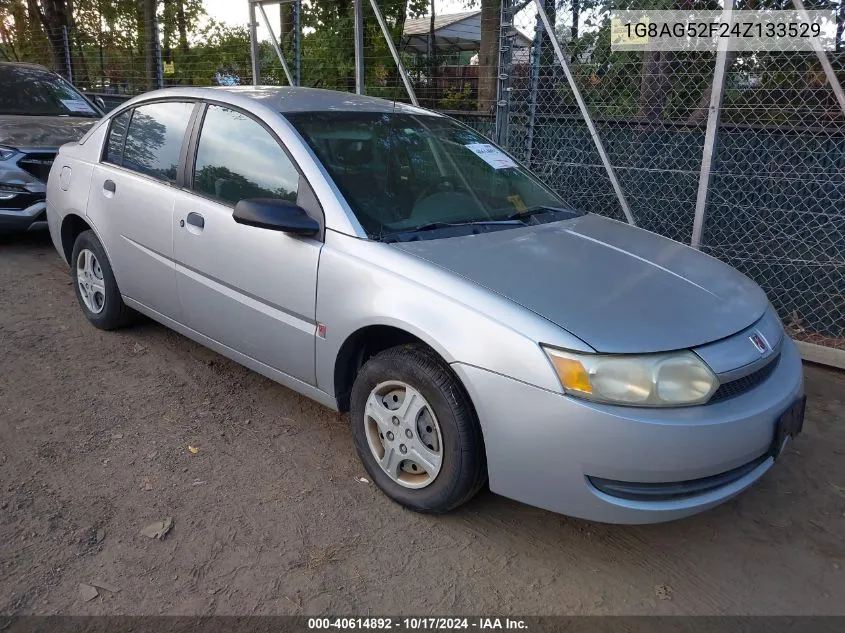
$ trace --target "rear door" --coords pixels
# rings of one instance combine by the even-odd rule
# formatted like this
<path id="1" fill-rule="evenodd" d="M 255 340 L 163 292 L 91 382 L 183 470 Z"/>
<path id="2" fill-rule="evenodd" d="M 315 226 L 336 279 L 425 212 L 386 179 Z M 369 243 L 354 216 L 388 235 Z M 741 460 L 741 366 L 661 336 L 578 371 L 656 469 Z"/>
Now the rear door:
<path id="1" fill-rule="evenodd" d="M 94 167 L 87 211 L 103 241 L 122 294 L 168 317 L 179 320 L 181 315 L 176 289 L 175 271 L 173 261 L 173 217 L 179 171 L 180 158 L 187 149 L 187 132 L 196 103 L 182 100 L 148 103 L 122 113 L 112 119 L 100 164 Z"/>
<path id="2" fill-rule="evenodd" d="M 177 270 L 177 284 L 185 325 L 264 364 L 310 384 L 315 384 L 314 359 L 317 267 L 322 243 L 321 239 L 297 237 L 277 231 L 235 223 L 232 210 L 239 200 L 250 198 L 281 198 L 297 203 L 323 224 L 322 212 L 314 194 L 275 135 L 266 126 L 247 113 L 222 105 L 208 104 L 188 158 L 186 178 L 188 188 L 177 195 L 175 210 L 174 256 Z"/>

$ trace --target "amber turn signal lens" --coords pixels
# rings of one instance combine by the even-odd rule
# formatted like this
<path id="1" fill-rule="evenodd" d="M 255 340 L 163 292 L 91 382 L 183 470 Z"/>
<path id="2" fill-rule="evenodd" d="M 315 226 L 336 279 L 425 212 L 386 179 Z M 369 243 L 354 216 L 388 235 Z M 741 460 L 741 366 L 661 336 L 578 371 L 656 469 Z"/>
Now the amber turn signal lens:
<path id="1" fill-rule="evenodd" d="M 550 357 L 557 371 L 561 383 L 565 389 L 589 394 L 592 393 L 592 388 L 587 371 L 579 361 L 572 359 L 550 354 Z"/>

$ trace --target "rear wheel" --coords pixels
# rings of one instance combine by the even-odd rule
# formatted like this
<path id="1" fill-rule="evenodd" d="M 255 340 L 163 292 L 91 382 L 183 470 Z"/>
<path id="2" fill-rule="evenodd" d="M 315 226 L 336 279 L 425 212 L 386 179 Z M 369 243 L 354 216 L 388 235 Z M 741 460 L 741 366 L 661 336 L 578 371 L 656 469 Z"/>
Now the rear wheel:
<path id="1" fill-rule="evenodd" d="M 370 359 L 361 369 L 354 383 L 351 402 L 352 433 L 360 457 L 367 471 L 379 487 L 395 501 L 415 511 L 439 513 L 448 511 L 471 499 L 486 482 L 486 466 L 483 442 L 478 421 L 463 387 L 445 363 L 433 352 L 421 346 L 405 345 L 386 350 Z"/>
<path id="2" fill-rule="evenodd" d="M 96 327 L 106 330 L 116 329 L 130 323 L 135 313 L 124 304 L 105 251 L 93 231 L 89 230 L 80 233 L 74 244 L 71 260 L 71 273 L 78 301 L 87 319 Z"/>

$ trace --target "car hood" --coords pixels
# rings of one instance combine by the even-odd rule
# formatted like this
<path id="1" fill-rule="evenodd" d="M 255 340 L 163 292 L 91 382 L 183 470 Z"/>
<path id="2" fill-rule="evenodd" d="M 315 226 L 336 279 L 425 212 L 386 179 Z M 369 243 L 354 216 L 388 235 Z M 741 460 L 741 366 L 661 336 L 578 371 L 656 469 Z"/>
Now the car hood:
<path id="1" fill-rule="evenodd" d="M 99 120 L 92 118 L 9 115 L 0 115 L 0 145 L 10 146 L 19 149 L 56 149 L 63 144 L 78 140 Z"/>
<path id="2" fill-rule="evenodd" d="M 757 284 L 726 264 L 674 241 L 613 220 L 590 214 L 561 222 L 453 238 L 394 243 L 396 247 L 468 279 L 515 302 L 569 331 L 601 353 L 644 353 L 690 348 L 729 336 L 749 326 L 762 316 L 768 305 L 767 297 Z"/>

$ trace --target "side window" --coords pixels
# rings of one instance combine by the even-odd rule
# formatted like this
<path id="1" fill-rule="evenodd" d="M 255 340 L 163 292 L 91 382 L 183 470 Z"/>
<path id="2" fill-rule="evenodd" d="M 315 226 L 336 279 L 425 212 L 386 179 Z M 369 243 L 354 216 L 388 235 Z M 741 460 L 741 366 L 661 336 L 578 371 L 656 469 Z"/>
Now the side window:
<path id="1" fill-rule="evenodd" d="M 122 159 L 123 145 L 127 127 L 131 113 L 130 109 L 111 119 L 105 150 L 103 154 L 103 162 L 112 163 L 120 166 Z"/>
<path id="2" fill-rule="evenodd" d="M 244 198 L 279 198 L 295 203 L 297 199 L 299 175 L 293 164 L 276 140 L 262 125 L 244 114 L 221 106 L 209 105 L 206 112 L 197 148 L 193 188 L 196 192 L 232 206 Z"/>
<path id="3" fill-rule="evenodd" d="M 169 183 L 175 183 L 181 147 L 194 104 L 185 102 L 162 102 L 139 106 L 134 111 L 128 129 L 122 163 L 124 167 Z"/>

